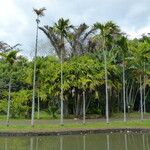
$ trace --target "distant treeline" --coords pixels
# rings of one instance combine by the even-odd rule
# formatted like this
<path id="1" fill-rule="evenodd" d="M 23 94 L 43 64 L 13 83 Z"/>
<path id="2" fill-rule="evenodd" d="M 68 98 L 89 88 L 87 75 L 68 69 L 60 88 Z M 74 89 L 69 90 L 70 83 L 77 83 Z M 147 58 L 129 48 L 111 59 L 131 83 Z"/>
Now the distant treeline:
<path id="1" fill-rule="evenodd" d="M 83 114 L 83 92 L 85 92 L 86 112 L 88 114 L 98 114 L 105 115 L 106 101 L 106 80 L 105 72 L 107 68 L 108 87 L 107 85 L 109 106 L 109 114 L 119 112 L 123 112 L 124 108 L 124 104 L 123 93 L 125 93 L 126 112 L 141 111 L 141 97 L 142 99 L 142 105 L 143 111 L 150 112 L 150 39 L 149 34 L 145 34 L 139 39 L 130 40 L 126 36 L 114 22 L 110 21 L 103 24 L 97 23 L 92 26 L 89 26 L 84 23 L 78 26 L 72 26 L 68 20 L 61 19 L 52 26 L 39 27 L 40 31 L 43 31 L 49 40 L 55 51 L 55 56 L 37 57 L 36 62 L 37 62 L 36 79 L 36 97 L 35 101 L 36 111 L 38 108 L 38 99 L 40 103 L 40 110 L 44 110 L 47 111 L 53 115 L 60 113 L 60 102 L 61 80 L 61 59 L 63 63 L 63 84 L 64 110 L 65 116 L 72 115 L 79 117 Z M 31 115 L 33 72 L 33 59 L 31 62 L 23 56 L 18 56 L 18 51 L 17 47 L 9 47 L 5 42 L 0 42 L 0 49 L 1 53 L 0 64 L 0 114 L 7 114 L 7 107 L 9 92 L 11 97 L 10 113 L 11 117 L 30 117 Z M 122 86 L 125 85 L 125 90 Z"/>

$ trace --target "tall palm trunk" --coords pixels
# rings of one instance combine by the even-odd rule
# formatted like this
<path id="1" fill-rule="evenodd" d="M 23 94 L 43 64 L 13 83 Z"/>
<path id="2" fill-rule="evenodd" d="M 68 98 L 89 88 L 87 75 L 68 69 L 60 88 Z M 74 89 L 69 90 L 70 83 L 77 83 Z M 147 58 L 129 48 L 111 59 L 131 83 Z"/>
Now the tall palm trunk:
<path id="1" fill-rule="evenodd" d="M 38 39 L 38 34 L 39 20 L 39 16 L 37 16 L 36 22 L 37 22 L 36 37 L 35 53 L 34 61 L 34 65 L 33 78 L 33 88 L 32 103 L 32 108 L 31 121 L 31 125 L 33 128 L 34 124 L 34 120 L 35 106 L 35 97 L 36 83 L 36 63 L 37 53 Z"/>
<path id="2" fill-rule="evenodd" d="M 142 76 L 140 74 L 140 107 L 141 117 L 141 121 L 143 121 L 143 99 L 142 86 Z"/>
<path id="3" fill-rule="evenodd" d="M 126 106 L 125 93 L 125 68 L 124 59 L 123 62 L 123 96 L 124 110 L 124 122 L 126 122 Z"/>
<path id="4" fill-rule="evenodd" d="M 10 115 L 10 111 L 11 97 L 11 78 L 10 76 L 9 84 L 8 93 L 9 91 L 8 96 L 8 101 L 7 112 L 7 116 L 6 125 L 9 126 L 9 121 Z"/>
<path id="5" fill-rule="evenodd" d="M 63 99 L 64 101 L 63 94 L 63 49 L 62 51 L 63 46 L 62 45 L 61 52 L 61 92 L 60 96 L 61 100 L 61 117 L 60 124 L 63 125 L 64 125 L 63 116 L 64 116 L 63 111 Z M 63 44 L 63 37 L 61 34 L 61 44 Z"/>
<path id="6" fill-rule="evenodd" d="M 145 61 L 144 64 L 144 82 L 143 93 L 144 105 L 144 115 L 146 112 L 146 101 L 145 103 L 146 99 L 146 95 L 145 84 L 145 79 L 146 81 L 145 77 L 146 79 L 145 72 Z"/>
<path id="7" fill-rule="evenodd" d="M 40 101 L 39 90 L 38 93 L 38 115 L 37 117 L 39 120 L 40 116 Z"/>
<path id="8" fill-rule="evenodd" d="M 109 123 L 109 113 L 108 106 L 109 108 L 108 103 L 108 82 L 107 69 L 107 60 L 105 46 L 105 41 L 104 39 L 103 46 L 104 60 L 105 65 L 104 63 L 105 67 L 105 86 L 106 100 L 106 113 L 105 111 L 106 115 L 106 123 Z"/>
<path id="9" fill-rule="evenodd" d="M 83 91 L 83 124 L 85 124 L 85 114 L 86 116 L 85 107 L 85 91 Z"/>

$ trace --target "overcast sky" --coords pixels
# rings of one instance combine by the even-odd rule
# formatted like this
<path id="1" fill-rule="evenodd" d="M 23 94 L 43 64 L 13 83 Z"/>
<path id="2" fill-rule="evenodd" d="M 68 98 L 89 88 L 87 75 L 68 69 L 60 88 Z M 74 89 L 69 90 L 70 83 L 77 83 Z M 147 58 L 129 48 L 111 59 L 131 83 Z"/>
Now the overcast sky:
<path id="1" fill-rule="evenodd" d="M 67 19 L 70 19 L 73 24 L 77 25 L 81 23 L 85 22 L 90 25 L 96 22 L 104 22 L 110 20 L 112 20 L 118 24 L 124 32 L 126 32 L 132 38 L 140 35 L 146 33 L 150 32 L 150 0 L 0 0 L 0 41 L 4 41 L 11 45 L 15 45 L 17 43 L 22 43 L 23 54 L 30 55 L 32 48 L 33 50 L 35 39 L 35 26 L 36 28 L 35 20 L 35 16 L 33 12 L 33 8 L 37 8 L 46 7 L 45 17 L 41 18 L 41 25 L 51 25 L 60 18 L 63 17 Z M 40 33 L 39 40 L 43 43 L 47 42 L 45 37 L 41 31 Z"/>

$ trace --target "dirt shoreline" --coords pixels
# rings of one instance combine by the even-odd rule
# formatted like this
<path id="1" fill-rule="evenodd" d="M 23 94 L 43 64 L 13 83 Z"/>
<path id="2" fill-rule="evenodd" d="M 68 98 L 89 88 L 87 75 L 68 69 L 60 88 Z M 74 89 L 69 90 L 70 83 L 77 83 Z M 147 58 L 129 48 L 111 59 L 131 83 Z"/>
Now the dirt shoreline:
<path id="1" fill-rule="evenodd" d="M 19 132 L 20 131 L 16 132 L 10 132 L 12 131 L 4 132 L 0 132 L 0 136 L 2 137 L 3 136 L 13 137 L 14 136 L 52 136 L 69 135 L 80 135 L 91 134 L 106 133 L 110 134 L 115 133 L 150 133 L 150 128 L 118 128 L 114 129 L 81 129 L 69 130 L 53 131 L 33 131 L 29 132 L 25 131 Z"/>

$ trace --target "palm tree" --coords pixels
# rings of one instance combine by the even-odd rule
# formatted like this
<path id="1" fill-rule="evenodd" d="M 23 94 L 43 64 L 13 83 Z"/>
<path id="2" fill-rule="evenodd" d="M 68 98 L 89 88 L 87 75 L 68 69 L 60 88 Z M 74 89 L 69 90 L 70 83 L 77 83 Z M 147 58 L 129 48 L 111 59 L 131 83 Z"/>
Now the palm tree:
<path id="1" fill-rule="evenodd" d="M 146 101 L 145 103 L 146 99 L 146 84 L 145 86 L 146 78 L 146 74 L 145 76 L 146 68 L 146 63 L 144 61 L 144 81 L 143 85 L 144 83 L 143 91 L 144 105 L 144 115 L 146 112 Z"/>
<path id="2" fill-rule="evenodd" d="M 60 96 L 61 102 L 61 117 L 60 124 L 63 125 L 64 125 L 63 118 L 63 103 L 64 99 L 63 94 L 63 65 L 64 57 L 66 56 L 65 45 L 65 37 L 67 37 L 68 30 L 73 27 L 70 25 L 69 26 L 69 22 L 68 18 L 67 20 L 65 20 L 62 18 L 57 21 L 59 22 L 54 24 L 56 25 L 54 27 L 57 34 L 60 35 L 60 41 L 61 59 L 60 57 L 61 61 L 61 92 Z"/>
<path id="3" fill-rule="evenodd" d="M 132 50 L 131 52 L 133 56 L 132 63 L 132 68 L 135 70 L 133 70 L 138 82 L 140 87 L 139 86 L 140 98 L 140 107 L 141 117 L 141 121 L 143 121 L 143 115 L 144 117 L 143 110 L 143 87 L 145 83 L 144 82 L 146 81 L 142 81 L 145 74 L 144 69 L 143 71 L 144 65 L 143 61 L 144 63 L 147 59 L 148 61 L 149 55 L 149 49 L 145 47 L 147 47 L 147 44 L 146 43 L 142 43 L 138 41 L 133 41 L 131 49 Z"/>
<path id="4" fill-rule="evenodd" d="M 84 23 L 76 27 L 74 26 L 69 26 L 73 29 L 68 31 L 70 32 L 67 32 L 67 36 L 65 38 L 68 45 L 69 45 L 65 51 L 64 60 L 67 57 L 79 56 L 89 51 L 94 49 L 94 44 L 91 39 L 91 35 L 94 33 L 95 29 L 93 28 L 89 29 L 91 28 Z M 58 33 L 60 36 L 60 32 L 56 32 L 56 28 L 54 24 L 54 26 L 49 26 L 39 27 L 40 30 L 42 30 L 49 40 L 55 51 L 60 60 L 61 58 L 61 52 L 60 50 L 62 46 L 60 43 L 61 43 L 61 39 L 59 35 L 58 37 Z M 66 51 L 67 50 L 69 51 Z"/>
<path id="5" fill-rule="evenodd" d="M 106 30 L 107 30 L 106 26 L 102 24 L 98 23 L 97 23 L 94 25 L 96 29 L 99 29 L 101 33 L 100 34 L 102 35 L 100 35 L 102 39 L 102 48 L 104 57 L 104 61 L 105 65 L 104 63 L 105 67 L 105 87 L 106 101 L 106 123 L 109 123 L 109 119 L 108 104 L 108 82 L 107 67 L 107 62 L 106 51 L 105 47 L 106 49 L 106 34 L 108 34 Z"/>
<path id="6" fill-rule="evenodd" d="M 85 91 L 83 91 L 83 124 L 85 124 L 85 117 L 86 113 L 85 106 Z"/>
<path id="7" fill-rule="evenodd" d="M 116 36 L 114 35 L 118 35 L 120 31 L 119 27 L 111 21 L 108 22 L 104 24 L 98 23 L 94 24 L 94 27 L 100 31 L 99 38 L 100 36 L 101 43 L 102 47 L 101 45 L 103 52 L 104 59 L 105 79 L 105 85 L 106 101 L 106 123 L 109 123 L 109 106 L 108 101 L 109 103 L 108 96 L 108 80 L 107 65 L 107 55 L 106 57 L 107 53 L 106 54 L 107 50 L 107 49 L 111 49 L 112 48 L 112 44 L 111 46 L 114 37 Z"/>
<path id="8" fill-rule="evenodd" d="M 32 103 L 32 107 L 31 122 L 31 126 L 34 126 L 34 119 L 35 105 L 35 97 L 36 83 L 35 85 L 36 79 L 36 63 L 37 53 L 38 39 L 38 30 L 40 21 L 39 18 L 40 17 L 44 16 L 44 11 L 47 9 L 43 8 L 40 8 L 42 9 L 33 9 L 37 16 L 36 23 L 37 23 L 36 36 L 35 52 L 34 60 L 34 64 L 33 79 L 33 88 Z"/>
<path id="9" fill-rule="evenodd" d="M 128 49 L 127 41 L 127 37 L 126 39 L 123 35 L 120 40 L 119 40 L 117 44 L 118 44 L 118 45 L 121 49 L 121 53 L 123 54 L 122 67 L 123 70 L 122 71 L 123 75 L 122 73 L 123 81 L 123 100 L 124 108 L 123 106 L 124 110 L 124 122 L 126 122 L 126 104 L 125 89 L 126 85 L 125 84 L 126 80 L 125 82 L 125 56 Z"/>
<path id="10" fill-rule="evenodd" d="M 82 55 L 87 52 L 91 50 L 90 48 L 92 48 L 93 51 L 94 49 L 95 48 L 91 47 L 93 43 L 92 44 L 92 40 L 90 40 L 95 30 L 94 28 L 89 28 L 89 26 L 88 26 L 84 23 L 80 24 L 79 26 L 75 27 L 74 25 L 73 30 L 72 32 L 69 32 L 67 40 L 70 45 L 71 57 L 75 56 L 79 56 Z"/>
<path id="11" fill-rule="evenodd" d="M 11 71 L 12 73 L 13 66 L 17 59 L 17 54 L 19 51 L 20 50 L 15 51 L 17 50 L 13 50 L 13 51 L 8 52 L 10 53 L 0 53 L 0 54 L 4 59 L 5 57 L 6 62 L 8 62 L 11 68 L 10 67 L 9 81 L 8 96 L 8 101 L 7 110 L 7 114 L 6 125 L 9 126 L 10 111 L 11 99 L 11 88 L 12 80 L 12 76 Z"/>
<path id="12" fill-rule="evenodd" d="M 140 82 L 140 103 L 141 117 L 141 121 L 143 121 L 143 95 L 142 82 L 142 74 L 140 74 L 140 80 L 139 78 Z"/>
<path id="13" fill-rule="evenodd" d="M 17 49 L 15 48 L 22 45 L 19 43 L 15 44 L 14 46 L 10 46 L 10 45 L 2 41 L 0 41 L 0 52 L 3 53 L 7 53 L 14 49 Z"/>

